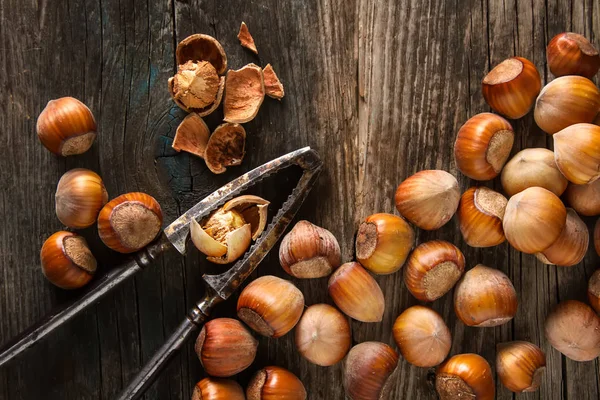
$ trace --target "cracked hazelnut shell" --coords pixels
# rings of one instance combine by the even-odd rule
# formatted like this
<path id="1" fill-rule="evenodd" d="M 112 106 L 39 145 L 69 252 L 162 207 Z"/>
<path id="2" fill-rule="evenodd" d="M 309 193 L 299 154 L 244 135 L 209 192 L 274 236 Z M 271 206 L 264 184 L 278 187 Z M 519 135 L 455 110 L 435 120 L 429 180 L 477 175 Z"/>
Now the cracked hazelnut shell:
<path id="1" fill-rule="evenodd" d="M 268 96 L 277 100 L 281 100 L 285 95 L 285 93 L 283 85 L 276 74 L 271 64 L 267 64 L 263 69 L 263 73 L 265 89 L 265 94 Z"/>
<path id="2" fill-rule="evenodd" d="M 254 53 L 258 55 L 258 51 L 254 40 L 250 33 L 248 28 L 244 21 L 242 22 L 237 36 L 240 42 L 241 46 L 248 49 Z"/>
<path id="3" fill-rule="evenodd" d="M 204 34 L 194 34 L 187 37 L 179 43 L 176 49 L 176 57 L 177 65 L 184 64 L 189 61 L 197 62 L 200 61 L 206 61 L 213 65 L 219 75 L 223 75 L 227 69 L 227 59 L 226 54 L 222 46 L 214 37 Z"/>
<path id="4" fill-rule="evenodd" d="M 210 137 L 206 146 L 204 158 L 207 166 L 213 173 L 218 174 L 224 173 L 227 167 L 241 165 L 245 154 L 245 148 L 246 132 L 242 125 L 235 123 L 225 123 L 218 126 Z"/>
<path id="5" fill-rule="evenodd" d="M 258 66 L 254 64 L 249 64 L 238 70 L 229 70 L 226 76 L 224 106 L 223 104 L 224 119 L 226 122 L 237 123 L 245 123 L 250 121 L 255 118 L 264 99 L 265 89 L 262 69 Z"/>
<path id="6" fill-rule="evenodd" d="M 209 140 L 210 132 L 204 120 L 197 113 L 189 113 L 183 120 L 178 127 L 172 144 L 172 148 L 177 151 L 184 151 L 195 155 L 199 157 L 204 158 L 207 145 Z"/>

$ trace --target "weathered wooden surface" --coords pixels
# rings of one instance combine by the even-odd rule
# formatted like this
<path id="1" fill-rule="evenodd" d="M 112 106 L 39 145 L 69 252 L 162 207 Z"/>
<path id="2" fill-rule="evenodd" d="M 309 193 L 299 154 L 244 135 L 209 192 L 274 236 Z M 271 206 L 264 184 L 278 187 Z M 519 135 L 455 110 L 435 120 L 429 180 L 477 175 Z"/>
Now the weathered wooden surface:
<path id="1" fill-rule="evenodd" d="M 545 80 L 552 79 L 545 63 L 545 44 L 557 33 L 571 29 L 595 40 L 600 28 L 598 0 L 489 0 L 485 1 L 403 0 L 128 1 L 98 0 L 66 1 L 0 0 L 0 140 L 5 150 L 0 160 L 0 343 L 9 339 L 61 302 L 75 295 L 50 286 L 39 271 L 38 251 L 45 238 L 62 227 L 54 215 L 53 193 L 60 175 L 72 167 L 86 167 L 100 172 L 112 197 L 133 190 L 147 191 L 160 201 L 168 221 L 225 182 L 252 167 L 295 148 L 310 144 L 322 154 L 326 169 L 300 216 L 330 229 L 339 239 L 345 261 L 352 258 L 354 230 L 361 219 L 374 212 L 394 212 L 393 192 L 400 181 L 420 169 L 441 168 L 456 174 L 464 190 L 473 182 L 457 173 L 451 152 L 456 130 L 468 117 L 488 109 L 481 95 L 480 81 L 489 67 L 514 54 L 533 60 Z M 0 399 L 112 399 L 159 346 L 202 291 L 200 276 L 206 265 L 195 250 L 183 259 L 171 253 L 109 298 L 0 371 Z M 286 98 L 281 102 L 266 100 L 256 120 L 247 124 L 248 153 L 243 165 L 215 178 L 201 160 L 169 150 L 175 127 L 184 115 L 170 100 L 165 83 L 175 69 L 174 45 L 189 34 L 198 32 L 214 35 L 224 46 L 233 69 L 250 62 L 273 65 L 286 87 Z M 454 317 L 450 295 L 433 304 L 454 332 L 452 353 L 477 352 L 493 363 L 497 342 L 513 339 L 531 340 L 546 350 L 548 366 L 540 392 L 518 396 L 524 399 L 599 399 L 598 362 L 575 363 L 551 349 L 543 334 L 543 321 L 550 308 L 562 299 L 583 299 L 586 280 L 599 263 L 592 253 L 576 268 L 562 269 L 542 265 L 533 257 L 510 250 L 506 244 L 490 249 L 470 249 L 463 243 L 454 220 L 439 232 L 418 234 L 418 242 L 441 237 L 463 248 L 469 268 L 480 262 L 501 269 L 512 278 L 520 298 L 519 312 L 512 323 L 493 329 L 467 328 Z M 91 151 L 81 157 L 57 158 L 42 147 L 35 135 L 35 119 L 49 99 L 67 95 L 77 97 L 90 106 L 98 119 L 100 136 Z M 327 369 L 307 364 L 295 351 L 292 335 L 276 340 L 260 339 L 259 357 L 251 368 L 238 377 L 243 384 L 258 367 L 274 364 L 289 368 L 305 382 L 310 399 L 343 399 L 340 366 Z M 354 341 L 377 340 L 392 344 L 391 327 L 397 314 L 416 301 L 409 295 L 399 274 L 377 278 L 386 294 L 385 320 L 379 324 L 352 323 Z M 147 399 L 189 399 L 193 385 L 204 375 L 190 344 L 147 395 Z M 393 399 L 435 399 L 427 371 L 401 361 Z M 514 150 L 551 144 L 529 115 L 514 124 L 518 139 Z M 296 282 L 310 304 L 330 301 L 326 293 L 326 279 Z M 260 49 L 258 58 L 239 46 L 236 35 L 241 20 L 246 21 Z M 92 228 L 84 231 L 105 269 L 122 258 L 104 249 Z M 286 276 L 273 253 L 256 273 Z M 220 306 L 215 315 L 231 315 L 236 299 Z M 514 397 L 497 383 L 499 400 Z M 281 198 L 281 192 L 268 187 L 262 194 Z M 208 120 L 213 128 L 221 117 L 215 116 Z"/>

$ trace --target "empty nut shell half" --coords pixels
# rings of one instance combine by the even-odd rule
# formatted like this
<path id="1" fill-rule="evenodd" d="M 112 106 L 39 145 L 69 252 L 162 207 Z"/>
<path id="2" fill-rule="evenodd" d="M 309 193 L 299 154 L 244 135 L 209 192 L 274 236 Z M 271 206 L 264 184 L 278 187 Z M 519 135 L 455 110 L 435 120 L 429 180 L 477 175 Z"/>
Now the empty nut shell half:
<path id="1" fill-rule="evenodd" d="M 177 47 L 176 52 L 176 57 L 177 65 L 182 65 L 189 61 L 197 62 L 202 61 L 208 61 L 215 69 L 219 75 L 223 75 L 227 69 L 227 58 L 224 49 L 216 39 L 211 36 L 203 34 L 193 34 L 180 42 Z"/>
<path id="2" fill-rule="evenodd" d="M 504 242 L 506 238 L 503 230 L 502 223 L 504 217 L 507 200 L 503 195 L 486 187 L 472 187 L 465 192 L 461 198 L 457 214 L 461 233 L 466 243 L 472 247 L 489 247 L 497 245 Z"/>
<path id="3" fill-rule="evenodd" d="M 481 113 L 470 118 L 459 130 L 454 146 L 454 155 L 458 169 L 464 174 L 470 178 L 482 181 L 492 179 L 500 173 L 510 154 L 514 141 L 514 134 L 513 129 L 509 122 L 500 116 L 490 113 Z"/>
<path id="4" fill-rule="evenodd" d="M 437 368 L 435 386 L 441 400 L 471 399 L 476 400 L 493 400 L 495 397 L 495 387 L 492 370 L 488 362 L 482 357 L 476 354 L 460 354 L 452 357 Z"/>
<path id="5" fill-rule="evenodd" d="M 284 368 L 273 366 L 268 366 L 258 371 L 251 380 L 246 391 L 246 400 L 307 400 L 307 394 L 304 386 L 297 376 Z"/>
<path id="6" fill-rule="evenodd" d="M 343 378 L 344 386 L 346 394 L 350 400 L 383 400 L 388 399 L 391 386 L 394 380 L 393 375 L 396 370 L 398 362 L 398 355 L 391 347 L 383 343 L 377 342 L 363 342 L 353 347 L 348 354 L 344 363 Z"/>
<path id="7" fill-rule="evenodd" d="M 458 248 L 449 242 L 438 240 L 423 243 L 416 247 L 410 256 L 404 269 L 404 281 L 409 291 L 419 300 L 430 302 L 435 300 L 441 297 L 451 289 L 461 277 L 464 271 L 465 261 L 463 254 Z"/>
<path id="8" fill-rule="evenodd" d="M 590 304 L 596 313 L 600 313 L 600 268 L 592 274 L 588 283 L 588 297 Z"/>
<path id="9" fill-rule="evenodd" d="M 427 230 L 435 230 L 446 224 L 455 214 L 460 198 L 460 192 L 456 178 L 447 172 L 440 170 L 425 170 L 416 173 L 402 182 L 398 187 L 395 194 L 395 204 L 401 215 L 420 228 Z"/>
<path id="10" fill-rule="evenodd" d="M 549 190 L 558 196 L 561 196 L 567 187 L 568 183 L 567 179 L 562 174 L 555 163 L 554 153 L 550 150 L 543 148 L 528 148 L 519 152 L 507 163 L 502 171 L 501 180 L 504 191 L 509 197 L 514 195 L 530 187 L 538 186 Z"/>
<path id="11" fill-rule="evenodd" d="M 563 76 L 552 81 L 542 89 L 536 101 L 534 116 L 537 125 L 545 132 L 552 135 L 571 125 L 579 123 L 592 123 L 600 110 L 600 92 L 594 83 L 585 77 L 571 75 L 573 76 Z"/>
<path id="12" fill-rule="evenodd" d="M 574 75 L 579 75 L 590 79 L 597 73 L 600 66 L 600 56 L 597 49 L 583 36 L 579 34 L 571 32 L 565 32 L 557 35 L 550 41 L 547 47 L 547 58 L 548 66 L 553 75 L 557 76 Z"/>
<path id="13" fill-rule="evenodd" d="M 262 69 L 258 66 L 254 64 L 249 64 L 238 70 L 229 70 L 226 76 L 224 107 L 224 121 L 234 123 L 245 123 L 250 121 L 255 118 L 263 102 L 265 94 L 265 89 Z"/>
<path id="14" fill-rule="evenodd" d="M 240 124 L 225 123 L 218 126 L 210 137 L 207 144 L 204 158 L 209 169 L 214 173 L 219 174 L 225 172 L 227 167 L 241 165 L 245 154 L 245 147 L 246 133 L 244 128 Z"/>
<path id="15" fill-rule="evenodd" d="M 479 264 L 464 274 L 463 278 L 457 284 L 454 295 L 454 305 L 455 313 L 465 325 L 477 327 L 491 327 L 501 325 L 511 320 L 517 312 L 518 302 L 516 292 L 510 279 L 501 271 Z"/>
<path id="16" fill-rule="evenodd" d="M 579 185 L 592 183 L 600 177 L 600 127 L 596 125 L 585 123 L 570 126 L 553 135 L 554 145 L 555 160 L 558 167 L 564 176 L 571 182 Z"/>
<path id="17" fill-rule="evenodd" d="M 195 155 L 199 157 L 204 158 L 207 145 L 209 140 L 210 132 L 204 120 L 197 113 L 189 113 L 183 120 L 178 127 L 172 144 L 172 148 L 177 151 L 184 151 Z"/>
<path id="18" fill-rule="evenodd" d="M 530 110 L 541 88 L 541 78 L 534 64 L 530 61 L 521 57 L 513 57 L 505 60 L 492 69 L 484 78 L 482 82 L 482 93 L 486 101 L 490 107 L 501 114 L 513 119 L 521 118 Z"/>
<path id="19" fill-rule="evenodd" d="M 586 216 L 593 216 L 600 215 L 600 180 L 597 180 L 589 184 L 579 185 L 571 183 L 568 186 L 565 193 L 565 199 L 570 206 L 581 215 Z"/>
<path id="20" fill-rule="evenodd" d="M 549 247 L 542 252 L 536 254 L 536 257 L 545 264 L 561 266 L 572 266 L 578 264 L 583 259 L 587 252 L 589 243 L 589 232 L 586 224 L 581 219 L 573 209 L 567 207 L 567 217 L 565 226 L 558 239 Z"/>

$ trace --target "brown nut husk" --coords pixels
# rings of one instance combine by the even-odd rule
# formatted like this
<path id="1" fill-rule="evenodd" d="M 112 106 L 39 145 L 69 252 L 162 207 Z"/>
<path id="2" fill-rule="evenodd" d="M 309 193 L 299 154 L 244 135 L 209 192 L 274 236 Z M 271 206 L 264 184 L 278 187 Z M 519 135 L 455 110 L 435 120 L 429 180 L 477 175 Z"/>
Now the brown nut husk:
<path id="1" fill-rule="evenodd" d="M 207 61 L 213 66 L 219 75 L 223 75 L 227 69 L 227 58 L 224 49 L 216 39 L 211 36 L 203 34 L 193 34 L 181 41 L 178 45 L 176 51 L 176 57 L 177 65 L 182 65 L 189 61 L 197 62 L 202 61 Z"/>
<path id="2" fill-rule="evenodd" d="M 449 329 L 439 314 L 433 310 L 422 306 L 416 305 L 405 310 L 396 320 L 393 326 L 393 335 L 400 352 L 406 361 L 418 367 L 432 367 L 441 363 L 448 355 L 452 344 L 451 333 Z"/>
<path id="3" fill-rule="evenodd" d="M 600 92 L 594 83 L 588 79 L 580 76 L 571 75 L 557 78 L 544 87 L 537 98 L 534 113 L 534 117 L 537 124 L 542 130 L 551 135 L 564 129 L 572 125 L 580 123 L 590 123 L 593 121 L 600 110 Z"/>
<path id="4" fill-rule="evenodd" d="M 465 325 L 477 327 L 490 327 L 502 325 L 511 320 L 517 312 L 518 302 L 515 289 L 509 278 L 501 271 L 479 264 L 464 274 L 463 278 L 457 283 L 454 295 L 454 305 L 455 313 Z"/>
<path id="5" fill-rule="evenodd" d="M 456 178 L 447 172 L 440 170 L 425 170 L 416 173 L 402 182 L 398 187 L 395 193 L 395 205 L 400 214 L 421 229 L 430 230 L 438 229 L 444 225 L 452 218 L 456 211 L 460 200 L 460 192 Z"/>
<path id="6" fill-rule="evenodd" d="M 472 187 L 465 192 L 461 198 L 457 214 L 459 222 L 461 233 L 466 243 L 472 247 L 490 247 L 503 243 L 506 239 L 502 225 L 502 221 L 504 217 L 507 200 L 503 195 L 486 187 Z"/>
<path id="7" fill-rule="evenodd" d="M 367 217 L 359 227 L 356 239 L 356 257 L 360 264 L 372 272 L 378 274 L 390 274 L 399 270 L 403 265 L 414 243 L 415 237 L 414 232 L 410 225 L 401 217 L 392 214 L 382 213 L 378 213 Z"/>
<path id="8" fill-rule="evenodd" d="M 447 241 L 435 240 L 419 244 L 411 254 L 404 270 L 404 281 L 408 289 L 414 297 L 422 301 L 431 302 L 443 296 L 453 287 L 463 274 L 465 265 L 465 260 L 461 251 L 455 246 Z"/>
<path id="9" fill-rule="evenodd" d="M 218 174 L 224 173 L 227 167 L 241 165 L 245 154 L 245 147 L 246 133 L 244 128 L 240 124 L 225 123 L 218 126 L 210 137 L 207 144 L 204 158 L 207 166 L 213 173 Z"/>
<path id="10" fill-rule="evenodd" d="M 600 318 L 590 306 L 579 301 L 571 300 L 560 302 L 546 319 L 545 326 L 545 332 L 546 338 L 554 348 L 569 358 L 575 361 L 590 361 L 600 356 Z"/>
<path id="11" fill-rule="evenodd" d="M 264 99 L 265 93 L 265 89 L 262 69 L 258 66 L 254 64 L 249 64 L 238 70 L 229 70 L 226 76 L 224 108 L 224 121 L 234 123 L 245 123 L 250 121 L 255 118 Z"/>
<path id="12" fill-rule="evenodd" d="M 89 227 L 95 223 L 101 209 L 108 201 L 108 194 L 102 180 L 99 175 L 89 169 L 77 168 L 64 173 L 58 183 L 55 195 L 55 209 L 58 219 L 65 225 L 71 228 L 78 229 Z"/>
<path id="13" fill-rule="evenodd" d="M 241 46 L 248 49 L 254 53 L 258 55 L 258 51 L 253 38 L 250 33 L 248 28 L 244 21 L 242 22 L 237 36 L 240 42 Z"/>
<path id="14" fill-rule="evenodd" d="M 197 113 L 189 113 L 183 120 L 178 127 L 172 144 L 172 148 L 177 151 L 184 151 L 195 155 L 199 157 L 204 158 L 207 145 L 209 141 L 210 132 L 204 120 Z"/>
<path id="15" fill-rule="evenodd" d="M 350 262 L 342 265 L 332 274 L 328 282 L 328 291 L 335 304 L 347 315 L 356 320 L 363 322 L 379 322 L 382 320 L 385 307 L 385 299 L 380 287 L 373 277 L 359 264 L 355 262 Z"/>
<path id="16" fill-rule="evenodd" d="M 586 216 L 593 216 L 600 215 L 600 180 L 597 180 L 589 184 L 579 185 L 571 183 L 568 186 L 565 193 L 565 199 L 570 206 L 581 215 Z"/>
<path id="17" fill-rule="evenodd" d="M 539 187 L 532 187 L 526 189 L 510 198 L 507 204 L 503 221 L 503 228 L 507 239 L 514 248 L 524 253 L 533 254 L 544 251 L 558 239 L 565 226 L 567 217 L 566 209 L 561 200 L 553 193 L 546 189 Z"/>
<path id="18" fill-rule="evenodd" d="M 65 289 L 74 289 L 79 288 L 85 285 L 92 279 L 97 267 L 97 262 L 90 250 L 86 241 L 83 237 L 75 233 L 64 231 L 59 231 L 50 236 L 44 243 L 40 253 L 40 257 L 42 272 L 50 282 L 59 287 Z"/>
<path id="19" fill-rule="evenodd" d="M 571 32 L 566 32 L 556 35 L 549 43 L 546 51 L 548 66 L 553 75 L 557 76 L 574 75 L 579 75 L 590 79 L 597 73 L 600 66 L 600 56 L 597 49 L 583 36 L 579 34 Z"/>
<path id="20" fill-rule="evenodd" d="M 113 250 L 122 253 L 131 253 L 139 250 L 153 241 L 161 231 L 163 217 L 160 205 L 152 196 L 141 192 L 132 192 L 121 195 L 107 203 L 98 214 L 98 234 L 105 245 Z"/>
<path id="21" fill-rule="evenodd" d="M 476 354 L 460 354 L 452 357 L 437 368 L 435 386 L 438 394 L 441 400 L 471 399 L 476 400 L 495 400 L 495 387 L 492 370 L 488 362 L 482 357 Z"/>
<path id="22" fill-rule="evenodd" d="M 528 148 L 519 152 L 505 165 L 501 175 L 501 180 L 502 186 L 506 194 L 510 197 L 530 187 L 538 186 L 549 190 L 558 196 L 561 196 L 567 187 L 568 183 L 567 179 L 562 174 L 555 163 L 554 153 L 550 150 L 543 148 Z"/>
<path id="23" fill-rule="evenodd" d="M 541 78 L 534 64 L 530 61 L 521 57 L 513 57 L 503 61 L 492 69 L 484 78 L 482 82 L 482 93 L 484 98 L 490 107 L 501 114 L 509 118 L 514 119 L 523 117 L 531 108 L 541 88 Z"/>
<path id="24" fill-rule="evenodd" d="M 363 342 L 353 347 L 348 354 L 344 364 L 343 377 L 344 387 L 346 394 L 350 400 L 384 400 L 389 398 L 389 391 L 394 380 L 393 375 L 396 370 L 399 358 L 396 352 L 389 346 L 383 343 L 377 342 Z"/>
<path id="25" fill-rule="evenodd" d="M 208 217 L 199 223 L 193 219 L 190 223 L 190 233 L 192 241 L 198 250 L 207 256 L 207 260 L 219 264 L 227 264 L 236 260 L 244 254 L 250 245 L 251 240 L 256 240 L 265 228 L 267 220 L 267 213 L 269 202 L 257 196 L 249 195 L 243 195 L 229 201 L 219 209 L 215 211 Z"/>
<path id="26" fill-rule="evenodd" d="M 526 392 L 534 392 L 540 387 L 543 374 L 545 372 L 546 360 L 544 352 L 537 346 L 531 343 L 523 341 L 506 342 L 497 345 L 496 370 L 499 378 L 503 385 L 512 391 L 517 393 Z"/>
<path id="27" fill-rule="evenodd" d="M 578 264 L 583 259 L 587 252 L 589 243 L 589 232 L 586 224 L 581 219 L 573 209 L 567 207 L 567 217 L 565 226 L 558 239 L 549 247 L 542 252 L 536 253 L 536 257 L 545 264 L 561 266 L 572 266 Z"/>
<path id="28" fill-rule="evenodd" d="M 570 126 L 553 135 L 554 145 L 555 161 L 562 174 L 571 182 L 579 185 L 591 183 L 600 178 L 600 127 L 592 124 L 583 123 Z"/>
<path id="29" fill-rule="evenodd" d="M 283 239 L 279 251 L 279 256 L 280 264 L 287 273 L 297 278 L 317 278 L 327 276 L 341 265 L 341 252 L 337 240 L 330 231 L 303 220 L 298 222 L 290 232 Z"/>
<path id="30" fill-rule="evenodd" d="M 220 79 L 214 67 L 208 62 L 204 61 L 198 62 L 189 61 L 184 64 L 179 65 L 177 74 L 173 77 L 172 86 L 172 92 L 173 98 L 183 105 L 185 109 L 190 111 L 201 110 L 208 108 L 216 101 L 220 83 Z"/>
<path id="31" fill-rule="evenodd" d="M 195 345 L 195 351 L 203 367 L 208 374 L 219 377 L 230 377 L 244 370 L 250 366 L 256 357 L 258 342 L 246 328 L 239 321 L 229 318 L 217 318 L 206 323 L 197 338 Z"/>
<path id="32" fill-rule="evenodd" d="M 257 333 L 267 337 L 277 338 L 286 334 L 294 328 L 300 319 L 304 310 L 304 298 L 302 293 L 293 283 L 274 276 L 267 275 L 258 278 L 252 282 L 241 292 L 237 305 L 237 316 Z"/>
<path id="33" fill-rule="evenodd" d="M 592 308 L 597 312 L 595 313 L 600 313 L 600 269 L 597 269 L 592 275 L 589 280 L 588 285 L 588 299 Z"/>
<path id="34" fill-rule="evenodd" d="M 192 400 L 245 400 L 244 392 L 241 386 L 236 381 L 229 379 L 224 379 L 208 377 L 197 383 L 192 394 Z"/>
<path id="35" fill-rule="evenodd" d="M 281 100 L 285 95 L 284 87 L 283 86 L 270 63 L 264 67 L 263 72 L 265 91 L 266 95 L 277 100 Z"/>
<path id="36" fill-rule="evenodd" d="M 470 118 L 459 130 L 454 146 L 454 154 L 457 166 L 462 173 L 471 178 L 482 181 L 492 179 L 500 173 L 510 154 L 514 141 L 514 131 L 509 122 L 500 116 L 490 113 L 481 113 Z"/>
<path id="37" fill-rule="evenodd" d="M 304 386 L 297 376 L 284 368 L 273 366 L 268 366 L 258 371 L 250 381 L 246 393 L 247 400 L 307 400 L 307 394 Z"/>
<path id="38" fill-rule="evenodd" d="M 55 154 L 65 156 L 81 154 L 87 151 L 92 145 L 97 135 L 97 128 L 95 119 L 90 109 L 83 102 L 71 97 L 65 97 L 49 101 L 38 117 L 36 128 L 37 134 L 39 139 L 46 148 Z"/>
<path id="39" fill-rule="evenodd" d="M 335 364 L 342 360 L 350 348 L 351 344 L 351 329 L 347 319 L 342 313 L 332 306 L 325 304 L 316 304 L 307 308 L 303 314 L 295 329 L 295 342 L 299 353 L 311 363 L 322 366 L 330 366 Z"/>

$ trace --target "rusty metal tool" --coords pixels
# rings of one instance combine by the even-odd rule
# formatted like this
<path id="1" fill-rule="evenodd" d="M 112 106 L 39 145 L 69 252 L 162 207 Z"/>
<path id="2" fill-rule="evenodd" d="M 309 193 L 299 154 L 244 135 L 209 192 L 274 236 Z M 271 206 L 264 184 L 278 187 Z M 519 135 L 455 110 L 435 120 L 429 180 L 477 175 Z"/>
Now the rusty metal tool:
<path id="1" fill-rule="evenodd" d="M 258 265 L 283 233 L 317 179 L 323 164 L 315 151 L 307 147 L 292 152 L 266 163 L 237 178 L 214 192 L 198 203 L 168 226 L 156 241 L 137 253 L 130 261 L 112 269 L 92 286 L 80 297 L 54 311 L 7 343 L 0 350 L 0 367 L 37 343 L 42 339 L 101 299 L 122 283 L 150 265 L 163 252 L 173 247 L 184 256 L 189 232 L 189 224 L 192 219 L 199 220 L 207 216 L 227 201 L 258 183 L 265 178 L 293 165 L 299 166 L 303 171 L 301 178 L 290 196 L 255 243 L 240 261 L 236 262 L 228 271 L 219 275 L 207 275 L 203 277 L 207 286 L 206 294 L 203 300 L 196 304 L 174 334 L 161 349 L 135 380 L 135 388 L 127 390 L 130 395 L 121 398 L 137 398 L 136 393 L 141 393 L 151 383 L 163 364 L 179 349 L 189 335 L 202 324 L 215 304 L 229 297 Z"/>

